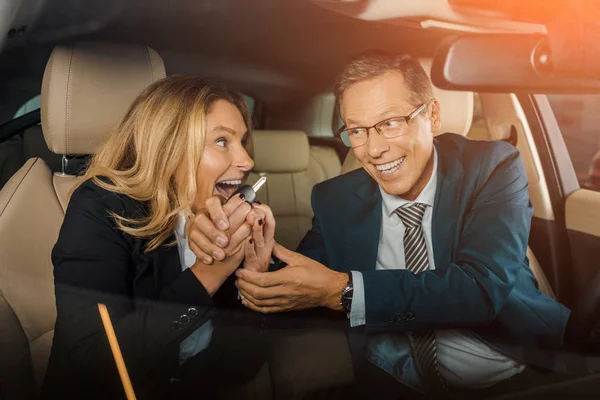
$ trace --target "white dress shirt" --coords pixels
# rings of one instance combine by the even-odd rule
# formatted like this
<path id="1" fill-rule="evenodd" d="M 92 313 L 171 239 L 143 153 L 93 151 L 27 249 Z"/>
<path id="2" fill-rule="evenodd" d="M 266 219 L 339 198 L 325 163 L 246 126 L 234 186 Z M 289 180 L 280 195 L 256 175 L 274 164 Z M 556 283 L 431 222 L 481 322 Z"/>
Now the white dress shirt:
<path id="1" fill-rule="evenodd" d="M 196 355 L 208 347 L 212 338 L 213 330 L 212 322 L 209 320 L 190 335 L 180 345 L 180 363 L 191 357 Z M 180 261 L 181 270 L 183 271 L 193 266 L 196 261 L 196 256 L 189 247 L 187 236 L 185 233 L 185 215 L 181 212 L 175 230 L 175 234 L 178 241 L 177 243 Z"/>
<path id="2" fill-rule="evenodd" d="M 449 329 L 436 332 L 438 366 L 441 376 L 452 386 L 478 388 L 489 387 L 522 371 L 524 366 L 494 350 L 480 340 L 471 332 L 465 329 Z M 427 205 L 422 222 L 429 260 L 429 269 L 435 269 L 432 241 L 432 217 L 438 177 L 437 171 L 438 159 L 437 152 L 434 147 L 434 162 L 432 176 L 421 193 L 414 202 L 408 201 L 398 196 L 389 195 L 379 188 L 382 196 L 382 222 L 376 264 L 376 270 L 393 269 L 406 269 L 403 240 L 405 227 L 400 218 L 394 211 L 401 206 L 414 203 L 423 203 Z M 410 335 L 410 331 L 405 334 L 387 334 L 380 336 L 379 344 L 370 347 L 369 360 L 391 374 L 400 381 L 418 390 L 424 390 L 414 366 L 409 339 L 404 335 Z M 351 327 L 366 325 L 364 284 L 361 272 L 352 271 L 354 291 L 350 316 Z"/>

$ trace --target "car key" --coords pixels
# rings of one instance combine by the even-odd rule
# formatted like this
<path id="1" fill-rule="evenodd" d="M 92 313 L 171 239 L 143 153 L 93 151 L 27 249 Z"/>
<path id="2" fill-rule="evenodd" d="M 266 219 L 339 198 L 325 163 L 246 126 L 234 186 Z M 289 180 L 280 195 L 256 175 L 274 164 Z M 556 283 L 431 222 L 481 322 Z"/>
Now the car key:
<path id="1" fill-rule="evenodd" d="M 244 200 L 250 204 L 252 204 L 256 198 L 256 193 L 265 183 L 267 179 L 266 176 L 262 176 L 253 186 L 245 185 L 239 188 L 232 196 L 232 197 L 238 194 L 244 195 Z M 243 300 L 245 296 L 243 296 L 238 289 L 238 300 Z"/>
<path id="2" fill-rule="evenodd" d="M 243 195 L 243 200 L 250 204 L 251 204 L 255 201 L 257 192 L 265 183 L 267 179 L 267 176 L 263 176 L 252 186 L 248 185 L 244 185 L 239 188 L 232 196 L 232 197 L 239 194 Z"/>

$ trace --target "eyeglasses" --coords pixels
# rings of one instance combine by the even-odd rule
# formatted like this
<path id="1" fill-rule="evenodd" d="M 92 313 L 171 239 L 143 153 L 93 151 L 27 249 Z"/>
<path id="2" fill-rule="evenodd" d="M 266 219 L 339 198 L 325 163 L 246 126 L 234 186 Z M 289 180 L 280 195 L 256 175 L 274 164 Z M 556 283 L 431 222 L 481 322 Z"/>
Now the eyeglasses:
<path id="1" fill-rule="evenodd" d="M 344 144 L 348 147 L 358 147 L 367 143 L 368 139 L 369 130 L 375 128 L 378 134 L 382 135 L 384 138 L 389 139 L 404 135 L 408 132 L 408 123 L 426 108 L 428 103 L 424 103 L 415 110 L 406 116 L 394 117 L 381 121 L 376 124 L 369 127 L 360 127 L 346 128 L 344 125 L 338 132 Z"/>

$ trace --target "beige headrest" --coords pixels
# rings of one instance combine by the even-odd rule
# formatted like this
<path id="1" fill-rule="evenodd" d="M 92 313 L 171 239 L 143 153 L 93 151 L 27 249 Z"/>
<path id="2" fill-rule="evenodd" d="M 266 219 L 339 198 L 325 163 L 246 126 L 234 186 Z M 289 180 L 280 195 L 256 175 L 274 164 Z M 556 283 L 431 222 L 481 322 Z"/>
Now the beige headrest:
<path id="1" fill-rule="evenodd" d="M 41 117 L 44 136 L 49 149 L 57 154 L 78 155 L 94 153 L 112 127 L 122 118 L 135 98 L 150 84 L 166 76 L 162 58 L 153 50 L 144 46 L 91 43 L 79 43 L 69 46 L 59 46 L 54 49 L 47 64 L 42 83 Z"/>
<path id="2" fill-rule="evenodd" d="M 309 143 L 307 134 L 303 131 L 269 130 L 258 130 L 253 132 L 254 156 L 254 172 L 281 173 L 287 173 L 303 171 L 308 169 L 309 161 Z"/>
<path id="3" fill-rule="evenodd" d="M 473 92 L 453 91 L 444 90 L 433 86 L 433 91 L 434 97 L 439 101 L 441 112 L 441 128 L 438 134 L 449 132 L 465 135 L 469 132 L 472 123 L 473 115 Z M 420 62 L 427 74 L 430 76 L 432 59 L 419 59 Z"/>

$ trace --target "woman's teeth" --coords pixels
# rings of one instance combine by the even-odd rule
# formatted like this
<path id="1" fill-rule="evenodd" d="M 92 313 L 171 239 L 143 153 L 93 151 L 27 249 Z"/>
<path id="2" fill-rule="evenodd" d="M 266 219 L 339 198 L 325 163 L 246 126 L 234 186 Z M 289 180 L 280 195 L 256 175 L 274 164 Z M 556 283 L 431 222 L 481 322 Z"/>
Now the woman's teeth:
<path id="1" fill-rule="evenodd" d="M 217 183 L 223 184 L 232 185 L 240 185 L 242 182 L 242 180 L 226 180 L 228 181 L 223 181 Z"/>
<path id="2" fill-rule="evenodd" d="M 405 159 L 405 157 L 401 157 L 401 158 L 392 162 L 380 165 L 377 165 L 376 168 L 381 172 L 385 174 L 390 174 L 394 172 L 398 169 Z"/>
<path id="3" fill-rule="evenodd" d="M 215 186 L 215 191 L 223 196 L 228 200 L 232 194 L 239 188 L 242 183 L 242 180 L 226 180 L 218 182 Z"/>

